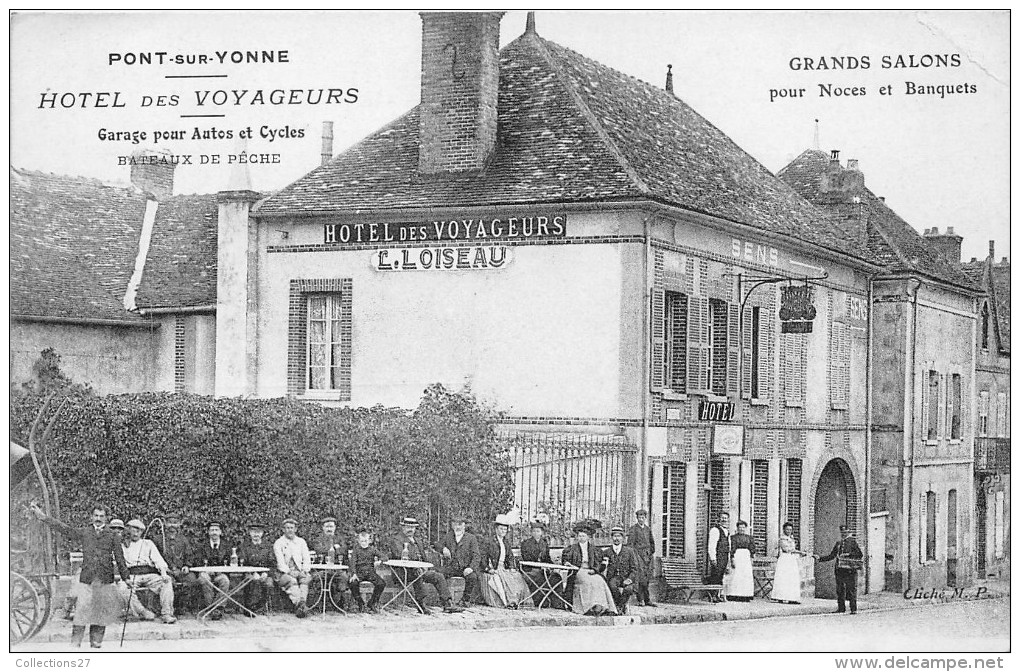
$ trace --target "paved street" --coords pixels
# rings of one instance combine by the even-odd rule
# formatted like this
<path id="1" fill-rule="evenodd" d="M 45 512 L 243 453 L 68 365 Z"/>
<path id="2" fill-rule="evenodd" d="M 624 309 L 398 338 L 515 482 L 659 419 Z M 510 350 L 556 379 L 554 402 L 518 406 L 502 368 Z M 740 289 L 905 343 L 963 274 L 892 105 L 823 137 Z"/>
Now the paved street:
<path id="1" fill-rule="evenodd" d="M 1009 647 L 1009 600 L 997 599 L 928 605 L 906 609 L 876 609 L 851 616 L 827 614 L 761 619 L 631 627 L 569 627 L 426 631 L 392 633 L 339 631 L 325 623 L 306 622 L 311 634 L 237 639 L 218 637 L 214 639 L 126 641 L 123 651 L 471 651 L 592 651 L 596 650 L 685 651 L 970 651 L 981 652 L 1006 651 Z M 65 643 L 34 644 L 35 651 L 66 651 Z M 120 650 L 114 638 L 107 645 L 108 651 Z"/>

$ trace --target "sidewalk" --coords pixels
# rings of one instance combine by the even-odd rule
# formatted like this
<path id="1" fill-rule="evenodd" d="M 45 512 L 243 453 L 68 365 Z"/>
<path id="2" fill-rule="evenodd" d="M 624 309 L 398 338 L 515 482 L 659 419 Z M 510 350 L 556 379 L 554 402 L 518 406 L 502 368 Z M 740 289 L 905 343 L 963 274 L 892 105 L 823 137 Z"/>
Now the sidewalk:
<path id="1" fill-rule="evenodd" d="M 290 613 L 277 613 L 252 619 L 229 614 L 222 620 L 203 623 L 191 615 L 185 615 L 176 624 L 166 625 L 156 622 L 128 622 L 126 630 L 126 640 L 178 640 L 307 636 L 322 633 L 325 637 L 342 629 L 345 634 L 391 632 L 506 629 L 510 628 L 592 626 L 620 627 L 712 621 L 757 619 L 832 613 L 836 607 L 833 600 L 808 599 L 797 606 L 756 599 L 749 603 L 729 602 L 720 604 L 692 601 L 690 605 L 659 603 L 655 608 L 631 606 L 624 616 L 588 617 L 551 609 L 504 610 L 487 607 L 473 607 L 460 614 L 446 614 L 434 607 L 432 616 L 423 616 L 405 607 L 391 608 L 377 615 L 361 614 L 318 613 L 300 620 Z M 883 593 L 866 595 L 859 600 L 859 611 L 907 609 L 932 603 L 952 601 L 951 589 L 943 599 L 904 599 L 903 594 Z M 70 625 L 58 610 L 44 629 L 33 639 L 16 648 L 30 650 L 33 643 L 69 641 Z M 965 590 L 964 599 L 998 599 L 1009 596 L 1009 584 L 1005 582 L 983 582 Z M 107 639 L 112 646 L 119 640 L 121 625 L 109 627 Z"/>

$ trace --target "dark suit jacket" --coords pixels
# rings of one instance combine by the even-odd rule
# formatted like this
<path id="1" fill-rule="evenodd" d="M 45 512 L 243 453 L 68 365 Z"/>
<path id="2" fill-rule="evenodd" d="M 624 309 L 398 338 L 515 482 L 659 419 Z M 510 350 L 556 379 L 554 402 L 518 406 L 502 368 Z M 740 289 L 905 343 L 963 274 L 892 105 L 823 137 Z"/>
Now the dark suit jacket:
<path id="1" fill-rule="evenodd" d="M 605 552 L 606 559 L 608 557 L 608 565 L 604 574 L 607 581 L 617 577 L 622 581 L 629 579 L 635 583 L 638 581 L 640 566 L 640 561 L 636 552 L 633 548 L 623 544 L 619 554 L 614 553 L 613 548 L 609 547 Z"/>
<path id="2" fill-rule="evenodd" d="M 561 564 L 569 564 L 580 567 L 582 561 L 582 557 L 580 545 L 576 542 L 564 549 L 561 559 Z M 598 571 L 600 570 L 603 562 L 604 556 L 602 552 L 593 542 L 589 541 L 587 545 L 588 547 L 589 567 Z"/>
<path id="3" fill-rule="evenodd" d="M 508 537 L 504 538 L 505 556 L 504 562 L 502 566 L 499 565 L 500 549 L 498 539 L 495 536 L 484 539 L 483 545 L 481 563 L 482 569 L 517 569 L 517 563 Z"/>
<path id="4" fill-rule="evenodd" d="M 443 539 L 442 548 L 450 549 L 451 557 L 451 567 L 458 571 L 469 567 L 475 572 L 481 571 L 482 561 L 482 554 L 478 538 L 473 533 L 465 532 L 461 539 L 460 543 L 457 543 L 455 535 L 451 530 Z"/>
<path id="5" fill-rule="evenodd" d="M 862 560 L 863 554 L 855 539 L 848 537 L 837 542 L 829 554 L 818 559 L 819 562 L 823 562 L 833 560 L 841 555 L 849 558 L 853 560 Z M 841 568 L 837 561 L 836 571 L 843 572 L 855 572 L 858 570 L 851 568 Z"/>
<path id="6" fill-rule="evenodd" d="M 97 532 L 92 525 L 81 528 L 74 528 L 52 517 L 46 516 L 41 521 L 56 529 L 64 536 L 82 542 L 83 561 L 79 582 L 87 585 L 97 580 L 105 584 L 112 584 L 114 580 L 114 564 L 122 580 L 128 581 L 130 577 L 123 553 L 123 547 L 120 534 L 106 527 Z"/>
<path id="7" fill-rule="evenodd" d="M 180 531 L 177 537 L 172 540 L 167 539 L 166 546 L 162 551 L 163 556 L 171 570 L 178 570 L 190 564 L 192 557 L 191 545 Z"/>
<path id="8" fill-rule="evenodd" d="M 635 524 L 629 528 L 626 545 L 634 549 L 641 558 L 649 558 L 656 553 L 655 541 L 650 526 L 642 526 Z"/>
<path id="9" fill-rule="evenodd" d="M 266 567 L 271 570 L 276 568 L 276 561 L 272 543 L 265 539 L 257 546 L 251 543 L 250 539 L 244 542 L 238 550 L 240 564 L 255 567 Z"/>
<path id="10" fill-rule="evenodd" d="M 536 541 L 533 537 L 529 537 L 521 542 L 520 549 L 520 561 L 552 563 L 548 541 L 544 538 L 540 541 Z"/>
<path id="11" fill-rule="evenodd" d="M 194 567 L 199 566 L 228 566 L 230 562 L 230 558 L 232 550 L 231 544 L 226 540 L 221 538 L 217 550 L 212 550 L 211 543 L 207 538 L 200 544 L 193 548 L 190 566 Z M 275 567 L 275 559 L 274 562 L 270 567 Z"/>
<path id="12" fill-rule="evenodd" d="M 325 562 L 331 545 L 337 545 L 336 562 L 342 564 L 347 564 L 349 552 L 348 546 L 345 539 L 340 535 L 335 535 L 332 537 L 327 537 L 323 534 L 319 534 L 310 546 L 310 550 L 316 552 L 316 562 Z"/>

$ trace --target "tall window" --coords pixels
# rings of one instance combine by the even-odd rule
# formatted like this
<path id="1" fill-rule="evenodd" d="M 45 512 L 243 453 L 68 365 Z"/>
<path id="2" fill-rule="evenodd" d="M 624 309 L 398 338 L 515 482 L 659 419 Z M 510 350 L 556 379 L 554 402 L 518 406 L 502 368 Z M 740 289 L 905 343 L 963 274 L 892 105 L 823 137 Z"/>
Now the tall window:
<path id="1" fill-rule="evenodd" d="M 831 326 L 830 367 L 830 393 L 831 407 L 839 409 L 845 409 L 849 406 L 850 370 L 850 331 L 848 326 L 840 322 L 833 322 Z"/>
<path id="2" fill-rule="evenodd" d="M 759 374 L 760 362 L 760 351 L 759 342 L 761 318 L 760 311 L 760 307 L 754 306 L 751 312 L 751 346 L 750 377 L 750 394 L 752 398 L 760 398 L 760 378 Z"/>
<path id="3" fill-rule="evenodd" d="M 928 393 L 927 406 L 927 431 L 926 436 L 927 440 L 932 441 L 936 440 L 938 435 L 938 424 L 939 384 L 939 374 L 935 371 L 929 371 L 927 389 Z"/>
<path id="4" fill-rule="evenodd" d="M 665 384 L 668 389 L 678 393 L 687 393 L 687 353 L 688 297 L 680 292 L 665 291 L 665 336 L 664 340 L 665 348 L 665 355 L 663 359 Z"/>
<path id="5" fill-rule="evenodd" d="M 926 535 L 925 556 L 926 560 L 936 560 L 936 494 L 932 491 L 926 492 Z"/>
<path id="6" fill-rule="evenodd" d="M 957 558 L 958 531 L 957 528 L 957 489 L 951 489 L 948 494 L 947 501 L 947 557 L 952 558 Z"/>
<path id="7" fill-rule="evenodd" d="M 958 374 L 952 374 L 949 393 L 950 408 L 948 413 L 950 426 L 950 439 L 960 439 L 962 428 L 962 387 L 961 376 Z"/>
<path id="8" fill-rule="evenodd" d="M 342 316 L 341 298 L 340 294 L 314 294 L 307 297 L 308 319 L 308 366 L 307 387 L 311 390 L 333 390 L 342 388 L 342 358 L 341 354 L 342 332 Z"/>
<path id="9" fill-rule="evenodd" d="M 728 329 L 729 312 L 728 305 L 725 301 L 714 299 L 709 299 L 708 370 L 709 390 L 716 395 L 725 396 L 727 387 Z"/>
<path id="10" fill-rule="evenodd" d="M 989 406 L 990 394 L 988 390 L 982 390 L 979 395 L 978 408 L 978 416 L 979 423 L 978 430 L 979 436 L 984 437 L 988 435 L 988 426 Z"/>
<path id="11" fill-rule="evenodd" d="M 995 508 L 994 515 L 994 530 L 993 534 L 994 552 L 996 558 L 1004 558 L 1004 491 L 999 490 L 995 493 L 994 504 Z"/>
<path id="12" fill-rule="evenodd" d="M 1004 392 L 997 392 L 996 417 L 996 437 L 1002 437 L 1006 436 L 1007 424 L 1007 394 Z"/>
<path id="13" fill-rule="evenodd" d="M 987 350 L 989 346 L 990 313 L 989 312 L 988 303 L 986 302 L 982 305 L 981 318 L 981 345 L 982 349 Z"/>

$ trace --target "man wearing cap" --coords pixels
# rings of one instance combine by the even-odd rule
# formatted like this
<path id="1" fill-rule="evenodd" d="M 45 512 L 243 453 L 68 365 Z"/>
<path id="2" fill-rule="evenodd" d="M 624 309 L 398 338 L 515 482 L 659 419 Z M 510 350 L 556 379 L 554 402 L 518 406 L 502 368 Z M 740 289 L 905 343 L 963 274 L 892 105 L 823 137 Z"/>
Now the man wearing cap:
<path id="1" fill-rule="evenodd" d="M 350 590 L 359 611 L 366 611 L 370 613 L 378 613 L 378 605 L 385 588 L 385 580 L 378 575 L 376 568 L 385 558 L 382 552 L 372 543 L 372 535 L 367 527 L 363 526 L 358 529 L 357 542 L 352 552 L 352 556 L 350 565 L 352 574 L 349 583 Z M 360 592 L 360 585 L 362 581 L 371 582 L 373 586 L 373 592 L 369 602 L 366 607 Z"/>
<path id="2" fill-rule="evenodd" d="M 420 570 L 393 568 L 394 582 L 398 584 L 397 572 L 402 572 L 408 583 L 420 575 L 420 579 L 414 584 L 415 598 L 420 612 L 424 614 L 430 613 L 424 603 L 424 590 L 423 583 L 428 583 L 435 586 L 446 613 L 457 613 L 462 612 L 463 608 L 453 604 L 448 585 L 444 576 L 433 569 Z M 401 535 L 393 540 L 390 545 L 390 559 L 399 559 L 426 562 L 426 548 L 414 537 L 418 527 L 418 521 L 413 517 L 407 516 L 401 520 Z"/>
<path id="3" fill-rule="evenodd" d="M 467 524 L 466 517 L 462 515 L 455 515 L 451 520 L 452 531 L 447 534 L 442 543 L 442 554 L 446 561 L 440 571 L 447 578 L 455 576 L 464 577 L 465 587 L 460 606 L 467 604 L 477 604 L 482 602 L 479 585 L 479 574 L 481 570 L 481 551 L 478 539 L 474 534 L 466 531 Z"/>
<path id="4" fill-rule="evenodd" d="M 179 517 L 168 517 L 165 522 L 166 526 L 166 536 L 161 553 L 167 563 L 169 573 L 173 580 L 183 585 L 183 590 L 175 590 L 175 597 L 179 598 L 185 608 L 190 608 L 194 598 L 194 592 L 198 585 L 198 578 L 189 568 L 192 558 L 192 551 L 190 543 L 181 532 L 182 522 Z"/>
<path id="5" fill-rule="evenodd" d="M 537 568 L 531 568 L 524 571 L 530 581 L 531 585 L 536 587 L 545 585 L 548 577 L 548 584 L 552 589 L 551 596 L 548 590 L 541 591 L 533 596 L 533 601 L 536 607 L 544 602 L 556 608 L 567 609 L 566 604 L 561 597 L 562 587 L 562 577 L 555 571 Z M 531 523 L 531 536 L 520 543 L 520 561 L 525 562 L 538 562 L 552 564 L 548 541 L 544 537 L 546 526 L 542 521 L 536 520 Z"/>
<path id="6" fill-rule="evenodd" d="M 128 607 L 131 614 L 143 620 L 154 620 L 155 615 L 141 604 L 136 592 L 146 590 L 158 595 L 160 603 L 160 615 L 163 623 L 170 624 L 177 622 L 174 613 L 174 593 L 172 581 L 168 573 L 168 566 L 156 546 L 151 540 L 142 538 L 146 525 L 139 519 L 133 519 L 128 522 L 124 556 L 131 578 L 127 585 L 120 587 L 124 601 L 130 600 Z"/>
<path id="7" fill-rule="evenodd" d="M 296 535 L 297 521 L 291 517 L 283 520 L 283 535 L 277 539 L 273 546 L 278 577 L 277 582 L 281 589 L 286 592 L 295 608 L 295 613 L 298 618 L 305 618 L 308 612 L 307 601 L 310 579 L 311 563 L 309 549 L 304 539 Z"/>
<path id="8" fill-rule="evenodd" d="M 856 592 L 857 588 L 857 572 L 863 565 L 863 554 L 859 546 L 852 536 L 850 528 L 846 525 L 840 525 L 839 530 L 842 537 L 834 546 L 830 554 L 823 557 L 813 556 L 820 562 L 836 560 L 835 571 L 837 602 L 837 608 L 836 613 L 846 613 L 846 602 L 849 601 L 851 615 L 856 614 L 857 610 Z"/>
<path id="9" fill-rule="evenodd" d="M 274 568 L 276 564 L 274 549 L 269 543 L 264 541 L 264 525 L 256 520 L 248 524 L 248 537 L 241 545 L 239 552 L 239 563 L 244 566 Z M 243 596 L 244 604 L 253 612 L 263 608 L 272 594 L 274 582 L 269 572 L 261 572 L 254 575 L 254 580 L 245 587 Z"/>
<path id="10" fill-rule="evenodd" d="M 214 567 L 223 567 L 229 565 L 231 553 L 231 549 L 227 543 L 222 540 L 222 527 L 219 521 L 213 520 L 207 523 L 207 540 L 195 548 L 192 557 L 190 566 L 195 567 L 205 566 Z M 228 592 L 230 580 L 226 573 L 218 573 L 200 572 L 198 576 L 198 583 L 201 589 L 204 607 L 210 605 L 214 600 L 216 595 L 214 585 L 224 592 Z M 210 616 L 214 620 L 222 619 L 222 612 L 216 611 Z"/>
<path id="11" fill-rule="evenodd" d="M 627 539 L 627 545 L 634 549 L 641 563 L 636 594 L 638 604 L 651 607 L 655 606 L 650 599 L 649 584 L 652 577 L 655 548 L 655 541 L 648 522 L 648 510 L 640 509 L 636 513 L 637 522 L 629 528 Z"/>
<path id="12" fill-rule="evenodd" d="M 604 575 L 612 594 L 617 611 L 621 614 L 625 614 L 629 598 L 635 593 L 641 565 L 636 551 L 632 548 L 623 544 L 624 538 L 624 528 L 620 525 L 616 525 L 611 528 L 611 538 L 612 544 L 605 554 L 608 561 Z"/>
<path id="13" fill-rule="evenodd" d="M 321 521 L 322 533 L 313 541 L 311 549 L 315 554 L 317 563 L 329 564 L 331 556 L 333 564 L 339 564 L 348 565 L 349 548 L 343 536 L 337 534 L 337 521 L 336 517 L 328 516 Z M 331 571 L 331 593 L 342 599 L 344 594 L 349 588 L 349 577 L 346 571 Z"/>

